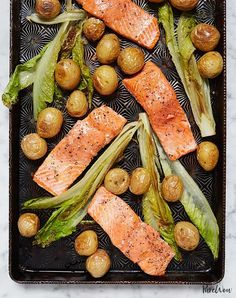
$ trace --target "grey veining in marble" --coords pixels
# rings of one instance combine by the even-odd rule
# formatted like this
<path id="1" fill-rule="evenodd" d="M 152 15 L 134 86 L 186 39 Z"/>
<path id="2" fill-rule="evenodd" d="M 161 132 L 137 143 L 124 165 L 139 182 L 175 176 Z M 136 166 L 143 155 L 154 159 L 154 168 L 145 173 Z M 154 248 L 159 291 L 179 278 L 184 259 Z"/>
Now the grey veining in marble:
<path id="1" fill-rule="evenodd" d="M 50 285 L 18 285 L 11 280 L 8 274 L 8 110 L 0 103 L 0 298 L 12 297 L 56 298 L 67 297 L 106 298 L 115 296 L 118 298 L 134 297 L 132 298 L 173 297 L 177 298 L 182 297 L 199 297 L 203 295 L 202 287 L 194 286 L 145 286 L 133 285 L 124 286 L 106 285 L 102 286 Z M 235 253 L 236 243 L 236 158 L 235 150 L 236 146 L 236 87 L 235 80 L 236 58 L 236 0 L 227 0 L 227 44 L 228 58 L 227 62 L 228 66 L 228 95 L 227 99 L 228 107 L 228 135 L 227 140 L 228 144 L 227 155 L 227 216 L 226 249 L 226 270 L 225 277 L 221 284 L 224 288 L 232 288 L 231 294 L 218 293 L 204 294 L 204 296 L 215 297 L 236 297 L 236 286 L 235 282 L 236 270 L 236 255 Z M 9 67 L 9 0 L 1 0 L 0 17 L 0 94 L 8 81 Z"/>

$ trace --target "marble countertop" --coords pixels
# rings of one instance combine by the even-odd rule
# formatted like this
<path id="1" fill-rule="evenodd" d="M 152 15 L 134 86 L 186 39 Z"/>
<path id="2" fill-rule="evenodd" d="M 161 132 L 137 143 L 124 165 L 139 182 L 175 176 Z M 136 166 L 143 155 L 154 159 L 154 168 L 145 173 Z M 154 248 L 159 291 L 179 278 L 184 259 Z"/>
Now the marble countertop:
<path id="1" fill-rule="evenodd" d="M 125 298 L 127 297 L 140 298 L 164 297 L 189 297 L 194 298 L 204 295 L 214 297 L 217 295 L 219 297 L 227 296 L 236 297 L 236 286 L 234 285 L 236 273 L 236 256 L 235 252 L 236 244 L 236 177 L 235 173 L 236 167 L 236 156 L 235 152 L 236 144 L 236 84 L 231 78 L 235 77 L 236 61 L 236 2 L 233 0 L 227 0 L 227 34 L 228 68 L 227 72 L 228 76 L 228 95 L 227 99 L 228 109 L 228 136 L 227 140 L 228 144 L 227 155 L 227 219 L 226 242 L 226 270 L 224 279 L 218 286 L 213 288 L 216 293 L 204 293 L 204 289 L 200 286 L 166 286 L 162 285 L 158 286 L 130 285 L 123 286 L 115 285 L 93 286 L 81 285 L 18 285 L 11 280 L 8 274 L 8 172 L 8 110 L 0 103 L 0 201 L 0 288 L 0 298 L 12 297 L 29 297 L 40 298 L 44 297 L 51 298 L 71 297 L 76 296 L 90 298 L 106 298 L 114 295 L 118 298 Z M 9 0 L 1 0 L 0 21 L 0 94 L 8 81 L 9 67 Z"/>

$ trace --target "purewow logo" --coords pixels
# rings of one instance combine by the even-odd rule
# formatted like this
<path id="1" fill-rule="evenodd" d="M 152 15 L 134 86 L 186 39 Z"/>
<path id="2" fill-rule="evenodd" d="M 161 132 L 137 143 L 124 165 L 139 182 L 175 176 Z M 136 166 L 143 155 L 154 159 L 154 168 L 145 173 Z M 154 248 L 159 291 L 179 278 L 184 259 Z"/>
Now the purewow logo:
<path id="1" fill-rule="evenodd" d="M 231 294 L 232 292 L 232 288 L 225 288 L 221 285 L 209 286 L 207 285 L 202 287 L 203 294 L 212 294 L 210 293 L 218 294 Z"/>

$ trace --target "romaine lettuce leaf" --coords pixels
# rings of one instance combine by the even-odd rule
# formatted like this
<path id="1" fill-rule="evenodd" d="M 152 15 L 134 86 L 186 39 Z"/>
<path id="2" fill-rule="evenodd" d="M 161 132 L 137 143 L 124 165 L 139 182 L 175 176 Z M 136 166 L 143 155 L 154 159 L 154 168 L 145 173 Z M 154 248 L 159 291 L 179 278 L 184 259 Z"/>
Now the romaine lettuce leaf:
<path id="1" fill-rule="evenodd" d="M 77 36 L 76 42 L 74 47 L 72 50 L 72 58 L 75 62 L 79 64 L 81 70 L 82 78 L 79 88 L 80 90 L 84 90 L 86 89 L 88 94 L 88 98 L 89 108 L 93 107 L 92 106 L 92 99 L 94 90 L 92 78 L 89 67 L 86 65 L 84 55 L 84 43 L 82 37 L 82 31 L 83 23 L 81 23 L 80 26 Z"/>
<path id="2" fill-rule="evenodd" d="M 33 84 L 34 80 L 35 74 L 39 60 L 41 59 L 47 49 L 49 45 L 48 43 L 42 50 L 41 50 L 39 54 L 23 64 L 19 64 L 15 69 L 14 73 L 11 76 L 7 86 L 6 87 L 2 96 L 2 100 L 4 104 L 8 107 L 10 107 L 14 104 L 18 102 L 18 96 L 19 92 L 25 88 L 26 88 L 32 84 Z"/>
<path id="3" fill-rule="evenodd" d="M 153 134 L 161 165 L 165 176 L 176 175 L 180 177 L 184 185 L 184 191 L 182 197 L 180 201 L 193 224 L 197 227 L 200 233 L 207 244 L 211 250 L 214 257 L 216 259 L 218 258 L 219 248 L 219 228 L 214 214 L 206 198 L 196 183 L 188 173 L 181 163 L 177 160 L 178 161 L 170 161 L 168 157 L 164 151 L 155 134 Z"/>
<path id="4" fill-rule="evenodd" d="M 175 32 L 173 11 L 170 5 L 167 3 L 160 7 L 158 13 L 160 22 L 163 26 L 166 36 L 166 43 L 177 71 L 180 77 L 190 102 L 194 118 L 201 132 L 202 137 L 215 135 L 215 122 L 212 111 L 210 96 L 210 90 L 208 80 L 202 78 L 199 73 L 196 60 L 194 56 L 195 47 L 194 47 L 190 38 L 190 33 L 196 24 L 193 17 L 185 14 L 182 14 L 179 20 L 177 28 L 177 37 Z"/>
<path id="5" fill-rule="evenodd" d="M 178 248 L 174 238 L 174 220 L 170 209 L 168 205 L 164 200 L 161 195 L 160 186 L 160 178 L 155 160 L 157 155 L 155 145 L 152 134 L 152 130 L 147 116 L 144 112 L 139 115 L 139 119 L 143 122 L 138 131 L 138 139 L 142 163 L 144 168 L 148 170 L 151 176 L 151 185 L 148 191 L 143 195 L 142 206 L 144 221 L 148 224 L 152 226 L 155 230 L 159 231 L 161 235 L 164 239 L 173 249 L 175 253 L 175 259 L 180 260 L 181 258 L 181 254 Z"/>
<path id="6" fill-rule="evenodd" d="M 79 21 L 85 19 L 86 15 L 86 13 L 85 11 L 81 9 L 82 10 L 72 10 L 68 12 L 66 11 L 62 13 L 53 19 L 51 20 L 45 20 L 39 17 L 38 14 L 34 13 L 31 15 L 27 17 L 27 20 L 38 24 L 49 25 L 53 25 L 62 23 L 70 21 Z"/>
<path id="7" fill-rule="evenodd" d="M 33 91 L 33 105 L 34 117 L 37 121 L 37 117 L 40 111 L 47 107 L 47 103 L 51 103 L 53 101 L 54 89 L 54 73 L 58 58 L 59 53 L 69 26 L 69 22 L 64 22 L 61 26 L 55 38 L 49 45 L 39 62 L 35 73 Z"/>

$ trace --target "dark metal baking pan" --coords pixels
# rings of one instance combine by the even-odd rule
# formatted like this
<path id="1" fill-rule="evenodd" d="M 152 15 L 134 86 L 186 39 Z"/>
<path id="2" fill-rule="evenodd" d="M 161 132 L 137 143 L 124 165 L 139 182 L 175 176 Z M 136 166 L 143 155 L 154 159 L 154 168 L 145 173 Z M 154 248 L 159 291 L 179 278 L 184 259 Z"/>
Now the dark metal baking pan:
<path id="1" fill-rule="evenodd" d="M 190 154 L 182 158 L 182 162 L 199 185 L 209 201 L 217 218 L 220 229 L 220 251 L 218 260 L 214 262 L 211 254 L 203 239 L 195 251 L 184 254 L 183 262 L 179 263 L 172 261 L 168 268 L 166 275 L 162 277 L 154 277 L 144 274 L 112 245 L 108 237 L 97 224 L 92 226 L 98 233 L 100 246 L 108 251 L 112 260 L 112 267 L 109 273 L 100 280 L 95 280 L 84 270 L 85 259 L 75 254 L 73 244 L 75 238 L 81 230 L 88 228 L 88 226 L 78 226 L 77 232 L 72 235 L 53 244 L 45 249 L 33 246 L 31 240 L 24 239 L 18 234 L 17 223 L 21 204 L 25 199 L 46 194 L 32 180 L 32 174 L 41 162 L 32 162 L 26 159 L 21 152 L 19 144 L 22 137 L 27 133 L 34 131 L 35 125 L 32 115 L 32 92 L 30 88 L 20 93 L 20 102 L 10 110 L 10 199 L 9 222 L 10 227 L 9 242 L 9 271 L 12 279 L 20 283 L 106 283 L 183 284 L 211 284 L 219 282 L 224 277 L 225 251 L 225 210 L 226 198 L 225 193 L 226 181 L 226 66 L 222 75 L 213 81 L 211 85 L 214 114 L 217 125 L 217 134 L 212 140 L 218 145 L 220 152 L 220 161 L 214 173 L 204 173 L 198 165 L 194 154 Z M 34 0 L 11 0 L 11 71 L 13 71 L 16 65 L 27 60 L 36 54 L 55 34 L 58 28 L 57 26 L 49 27 L 28 23 L 25 18 L 34 10 Z M 160 66 L 175 89 L 178 95 L 184 98 L 183 105 L 192 125 L 195 137 L 200 141 L 200 136 L 193 119 L 188 102 L 165 45 L 162 30 L 162 37 L 153 51 L 146 51 L 146 55 Z M 196 13 L 199 21 L 215 23 L 222 35 L 221 41 L 218 49 L 224 56 L 226 62 L 226 1 L 218 0 L 200 0 Z M 130 121 L 136 119 L 141 109 L 136 102 L 122 87 L 119 91 L 106 103 L 123 115 Z M 136 143 L 134 142 L 128 146 L 122 166 L 130 170 L 140 164 Z M 74 121 L 64 112 L 65 122 L 60 135 L 49 142 L 50 150 L 72 126 Z M 171 209 L 175 220 L 188 218 L 180 204 Z M 92 58 L 96 49 L 90 46 L 86 51 L 86 59 L 93 70 L 98 64 Z M 141 214 L 140 204 L 132 201 L 130 193 L 126 193 L 123 197 L 140 216 Z M 150 5 L 144 0 L 135 0 L 138 4 L 153 13 L 155 6 Z M 50 214 L 49 210 L 38 212 L 43 224 Z M 94 106 L 101 105 L 102 99 L 96 94 L 94 100 Z M 122 38 L 122 47 L 133 44 Z"/>

